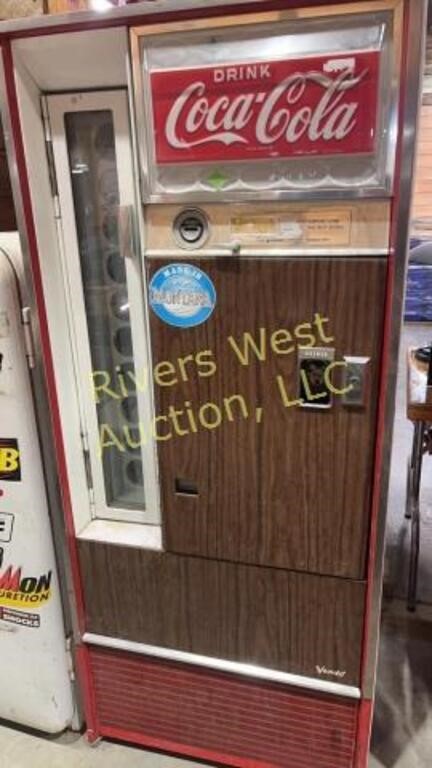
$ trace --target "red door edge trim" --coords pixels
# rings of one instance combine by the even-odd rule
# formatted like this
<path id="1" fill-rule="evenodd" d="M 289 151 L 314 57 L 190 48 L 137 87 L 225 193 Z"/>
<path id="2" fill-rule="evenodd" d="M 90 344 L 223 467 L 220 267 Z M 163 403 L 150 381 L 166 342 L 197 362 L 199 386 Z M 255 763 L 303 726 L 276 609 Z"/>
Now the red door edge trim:
<path id="1" fill-rule="evenodd" d="M 356 747 L 354 768 L 367 768 L 368 763 L 373 710 L 373 703 L 371 700 L 361 699 L 360 703 L 357 721 L 358 725 L 357 726 Z"/>
<path id="2" fill-rule="evenodd" d="M 85 614 L 74 525 L 71 500 L 57 394 L 44 295 L 36 234 L 20 119 L 11 46 L 9 41 L 2 41 L 2 50 L 7 99 L 9 105 L 12 137 L 16 156 L 17 170 L 22 200 L 25 228 L 27 236 L 35 296 L 36 300 L 43 357 L 43 365 L 50 407 L 50 420 L 54 441 L 66 530 L 66 536 L 75 595 L 77 617 L 80 631 L 84 631 L 84 620 Z"/>
<path id="3" fill-rule="evenodd" d="M 100 736 L 100 728 L 98 718 L 96 702 L 94 693 L 93 680 L 90 661 L 90 654 L 88 646 L 82 643 L 78 643 L 75 648 L 75 660 L 80 682 L 86 725 L 86 733 L 88 741 L 91 743 L 95 742 Z"/>

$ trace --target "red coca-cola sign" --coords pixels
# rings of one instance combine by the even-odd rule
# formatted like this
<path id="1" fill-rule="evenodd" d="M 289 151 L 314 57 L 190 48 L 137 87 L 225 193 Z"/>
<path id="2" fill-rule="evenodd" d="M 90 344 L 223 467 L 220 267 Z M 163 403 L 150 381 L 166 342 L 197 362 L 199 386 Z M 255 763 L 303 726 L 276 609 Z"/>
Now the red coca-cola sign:
<path id="1" fill-rule="evenodd" d="M 361 52 L 282 60 L 155 71 L 151 73 L 156 160 L 160 164 L 177 163 L 273 159 L 307 155 L 355 154 L 373 152 L 377 126 L 376 120 L 379 71 L 379 53 L 374 51 Z"/>

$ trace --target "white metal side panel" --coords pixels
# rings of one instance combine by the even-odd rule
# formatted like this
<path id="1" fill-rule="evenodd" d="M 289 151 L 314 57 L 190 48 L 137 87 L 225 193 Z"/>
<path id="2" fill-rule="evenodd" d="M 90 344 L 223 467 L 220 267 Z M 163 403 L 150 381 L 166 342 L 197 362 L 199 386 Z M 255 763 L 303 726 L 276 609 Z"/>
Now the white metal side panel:
<path id="1" fill-rule="evenodd" d="M 9 259 L 4 237 L 0 237 L 0 682 L 0 717 L 37 729 L 54 733 L 63 729 L 71 723 L 74 707 L 65 642 L 61 602 L 40 452 L 36 427 L 22 318 L 15 272 Z"/>

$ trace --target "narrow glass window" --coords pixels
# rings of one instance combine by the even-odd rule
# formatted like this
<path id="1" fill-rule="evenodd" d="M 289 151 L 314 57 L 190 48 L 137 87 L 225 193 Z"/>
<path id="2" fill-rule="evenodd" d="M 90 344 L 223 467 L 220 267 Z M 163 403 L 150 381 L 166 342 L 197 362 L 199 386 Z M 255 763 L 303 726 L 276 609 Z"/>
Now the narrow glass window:
<path id="1" fill-rule="evenodd" d="M 107 507 L 142 509 L 145 505 L 143 469 L 139 438 L 135 448 L 129 446 L 124 434 L 139 436 L 139 411 L 135 383 L 134 350 L 130 317 L 126 266 L 119 247 L 118 209 L 119 203 L 119 183 L 116 157 L 113 116 L 110 110 L 66 112 L 64 119 L 77 233 L 81 272 L 93 372 L 98 385 L 95 400 L 98 424 L 105 431 L 101 456 Z M 133 447 L 135 441 L 128 440 Z"/>

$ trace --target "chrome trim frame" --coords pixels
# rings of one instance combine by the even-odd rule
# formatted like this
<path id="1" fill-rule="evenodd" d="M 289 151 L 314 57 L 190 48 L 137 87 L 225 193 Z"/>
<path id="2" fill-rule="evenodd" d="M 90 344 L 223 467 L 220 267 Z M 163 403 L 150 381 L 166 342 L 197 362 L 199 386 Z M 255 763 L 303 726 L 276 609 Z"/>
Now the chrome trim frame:
<path id="1" fill-rule="evenodd" d="M 390 199 L 394 185 L 395 173 L 394 161 L 396 149 L 400 75 L 401 67 L 401 52 L 398 46 L 394 60 L 392 74 L 389 84 L 389 136 L 386 147 L 385 166 L 382 183 L 365 187 L 364 182 L 330 187 L 324 185 L 307 189 L 296 187 L 282 189 L 212 190 L 192 190 L 181 192 L 152 192 L 151 174 L 155 167 L 154 146 L 145 146 L 151 134 L 148 126 L 153 124 L 153 102 L 148 77 L 143 77 L 141 50 L 141 40 L 147 38 L 151 40 L 158 37 L 182 40 L 188 33 L 207 32 L 211 29 L 222 31 L 253 25 L 255 27 L 276 25 L 286 21 L 293 22 L 304 17 L 311 19 L 325 18 L 330 14 L 348 15 L 378 11 L 388 11 L 392 13 L 393 34 L 400 22 L 404 0 L 363 0 L 361 5 L 353 0 L 337 0 L 326 5 L 316 6 L 312 4 L 304 8 L 288 8 L 282 11 L 269 11 L 262 6 L 257 13 L 238 14 L 235 8 L 228 17 L 209 17 L 178 22 L 167 21 L 147 26 L 131 26 L 129 37 L 129 54 L 131 59 L 135 128 L 138 147 L 141 199 L 143 204 L 169 203 L 200 204 L 207 202 L 234 202 L 344 200 L 349 197 L 355 200 L 385 198 Z M 380 94 L 383 85 L 380 81 Z"/>
<path id="2" fill-rule="evenodd" d="M 347 198 L 355 200 L 389 198 L 391 194 L 391 182 L 388 178 L 385 184 L 367 188 L 348 186 L 344 188 L 333 188 L 325 187 L 318 189 L 309 189 L 305 190 L 298 188 L 279 190 L 268 190 L 213 192 L 208 191 L 152 194 L 143 194 L 142 199 L 142 204 L 181 203 L 195 205 L 208 202 L 217 203 L 230 203 L 272 201 L 293 202 L 323 200 L 346 200 Z M 145 178 L 149 178 L 146 171 Z M 143 180 L 141 186 L 145 188 Z"/>
<path id="3" fill-rule="evenodd" d="M 328 693 L 354 699 L 360 699 L 360 689 L 356 687 L 284 672 L 255 665 L 222 659 L 131 641 L 85 632 L 82 638 L 82 642 L 94 645 L 153 657 L 181 663 L 213 669 L 223 672 L 245 676 L 260 680 L 264 680 L 323 693 Z"/>
<path id="4" fill-rule="evenodd" d="M 416 128 L 421 97 L 422 75 L 425 45 L 427 10 L 427 0 L 406 1 L 405 10 L 408 15 L 409 33 L 406 40 L 406 72 L 403 134 L 400 151 L 399 202 L 397 209 L 397 229 L 396 233 L 394 286 L 392 296 L 390 336 L 388 354 L 389 358 L 388 381 L 385 400 L 384 439 L 382 451 L 382 468 L 379 491 L 379 511 L 372 593 L 372 600 L 366 644 L 366 663 L 363 671 L 362 694 L 365 698 L 373 699 L 375 686 L 378 650 L 384 564 L 386 516 L 394 419 L 399 347 L 403 316 L 404 290 L 406 277 L 412 188 L 415 165 L 416 141 Z"/>
<path id="5" fill-rule="evenodd" d="M 145 250 L 145 258 L 167 258 L 192 259 L 217 257 L 222 258 L 257 258 L 261 259 L 270 258 L 286 258 L 290 257 L 297 258 L 331 258 L 335 257 L 340 258 L 355 257 L 382 258 L 388 256 L 388 249 L 382 248 L 318 248 L 312 249 L 265 247 L 264 243 L 262 249 L 243 246 L 237 241 L 233 243 L 233 247 L 237 247 L 235 255 L 229 247 L 204 248 L 193 250 L 171 248 L 163 249 L 150 248 Z"/>

